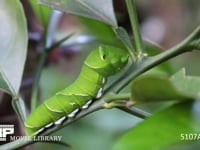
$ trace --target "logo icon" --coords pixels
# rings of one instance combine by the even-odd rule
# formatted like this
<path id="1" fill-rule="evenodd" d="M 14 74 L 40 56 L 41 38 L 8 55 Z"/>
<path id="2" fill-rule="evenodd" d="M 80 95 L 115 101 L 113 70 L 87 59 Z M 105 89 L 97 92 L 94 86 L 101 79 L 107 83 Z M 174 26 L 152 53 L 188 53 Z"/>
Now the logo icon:
<path id="1" fill-rule="evenodd" d="M 6 139 L 7 135 L 14 134 L 14 125 L 0 125 L 0 141 L 6 141 Z"/>

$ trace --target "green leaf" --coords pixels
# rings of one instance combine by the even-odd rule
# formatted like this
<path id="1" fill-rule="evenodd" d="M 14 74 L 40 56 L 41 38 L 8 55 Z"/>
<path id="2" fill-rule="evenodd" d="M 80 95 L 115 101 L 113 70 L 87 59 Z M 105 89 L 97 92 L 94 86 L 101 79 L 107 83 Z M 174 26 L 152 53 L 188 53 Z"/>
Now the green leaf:
<path id="1" fill-rule="evenodd" d="M 19 0 L 10 0 L 12 1 L 5 0 L 1 0 L 0 3 L 0 21 L 1 19 L 0 27 L 1 31 L 0 32 L 0 65 L 0 89 L 2 89 L 7 92 L 12 94 L 13 95 L 17 95 L 20 85 L 26 57 L 27 49 L 27 30 L 25 18 L 23 10 Z"/>
<path id="2" fill-rule="evenodd" d="M 0 90 L 5 91 L 3 92 L 8 92 L 9 94 L 10 89 L 9 91 L 9 87 L 7 83 L 5 82 L 7 82 L 6 79 L 6 78 L 2 71 L 1 70 L 3 69 L 0 68 Z"/>
<path id="3" fill-rule="evenodd" d="M 199 94 L 200 90 L 200 77 L 196 76 L 187 76 L 185 75 L 185 71 L 186 70 L 182 69 L 168 79 L 166 75 L 161 72 L 155 71 L 150 71 L 141 76 L 135 80 L 132 84 L 132 94 L 131 98 L 135 103 L 148 102 L 158 101 L 177 100 L 194 99 L 199 98 L 198 92 Z"/>
<path id="4" fill-rule="evenodd" d="M 167 77 L 158 75 L 150 75 L 146 74 L 148 75 L 144 75 L 135 80 L 132 85 L 132 93 L 131 97 L 132 101 L 137 102 L 135 103 L 158 101 L 177 100 L 181 100 L 186 99 L 189 97 L 183 93 L 179 92 L 173 84 Z"/>
<path id="5" fill-rule="evenodd" d="M 72 14 L 80 16 L 87 17 L 93 19 L 98 20 L 113 26 L 117 26 L 117 24 L 113 8 L 113 5 L 112 0 L 39 0 L 40 2 L 53 8 L 56 9 Z"/>
<path id="6" fill-rule="evenodd" d="M 117 45 L 118 48 L 119 44 L 121 47 L 119 40 L 117 39 L 113 30 L 110 26 L 102 22 L 95 20 L 87 18 L 79 17 L 78 19 L 84 27 L 84 29 L 86 32 L 86 34 L 93 34 L 90 36 L 95 36 L 95 38 L 102 43 L 109 43 L 111 45 Z M 99 30 L 100 29 L 104 32 L 99 32 Z"/>
<path id="7" fill-rule="evenodd" d="M 42 5 L 38 3 L 38 0 L 29 0 L 30 3 L 37 17 L 40 21 L 42 24 L 44 28 L 46 28 L 48 24 L 51 12 L 51 9 L 49 7 Z"/>
<path id="8" fill-rule="evenodd" d="M 195 98 L 199 96 L 198 94 L 200 91 L 200 77 L 196 76 L 186 76 L 185 74 L 185 70 L 184 68 L 182 69 L 172 76 L 170 79 L 173 83 L 177 89 L 179 91 L 186 94 L 191 96 L 191 97 Z"/>
<path id="9" fill-rule="evenodd" d="M 175 144 L 181 144 L 188 142 L 186 139 L 186 134 L 192 133 L 196 133 L 196 134 L 200 132 L 200 128 L 199 124 L 200 122 L 198 109 L 194 109 L 195 105 L 199 105 L 200 104 L 196 104 L 191 101 L 187 101 L 187 102 L 176 104 L 171 107 L 168 108 L 158 112 L 144 121 L 137 125 L 125 134 L 118 141 L 113 147 L 112 150 L 150 150 L 154 149 L 158 150 L 162 150 L 169 147 L 174 145 Z M 184 141 L 183 137 L 184 135 L 185 139 Z"/>

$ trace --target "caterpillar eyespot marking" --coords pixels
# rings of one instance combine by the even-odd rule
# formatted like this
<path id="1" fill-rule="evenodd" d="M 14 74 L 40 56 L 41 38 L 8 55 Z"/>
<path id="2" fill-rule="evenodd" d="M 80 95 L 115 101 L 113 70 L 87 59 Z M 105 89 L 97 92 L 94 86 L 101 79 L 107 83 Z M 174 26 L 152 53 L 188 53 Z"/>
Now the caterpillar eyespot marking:
<path id="1" fill-rule="evenodd" d="M 54 125 L 51 124 L 62 124 L 68 117 L 72 118 L 76 116 L 78 112 L 89 107 L 93 101 L 99 99 L 103 94 L 103 88 L 106 83 L 108 77 L 115 74 L 125 67 L 128 61 L 129 56 L 127 52 L 121 49 L 109 46 L 101 46 L 91 52 L 86 59 L 83 64 L 80 74 L 76 80 L 70 85 L 63 90 L 60 91 L 50 98 L 44 101 L 44 103 L 39 106 L 32 112 L 24 122 L 26 133 L 31 136 L 38 134 L 44 130 L 44 129 L 48 129 Z"/>

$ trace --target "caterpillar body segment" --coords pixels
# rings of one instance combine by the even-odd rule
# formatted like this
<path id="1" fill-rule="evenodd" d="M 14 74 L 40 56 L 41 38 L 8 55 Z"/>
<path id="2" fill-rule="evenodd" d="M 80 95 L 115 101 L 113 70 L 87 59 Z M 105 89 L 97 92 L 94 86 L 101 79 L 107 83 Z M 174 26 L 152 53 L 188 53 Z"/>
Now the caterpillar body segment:
<path id="1" fill-rule="evenodd" d="M 38 134 L 44 130 L 45 128 L 49 128 L 55 124 L 61 124 L 65 120 L 70 117 L 74 117 L 77 113 L 83 109 L 88 108 L 92 101 L 102 96 L 103 88 L 106 83 L 107 77 L 112 75 L 120 71 L 126 64 L 128 60 L 128 53 L 120 49 L 108 46 L 100 46 L 100 47 L 92 51 L 87 58 L 84 63 L 81 70 L 79 77 L 69 86 L 63 90 L 58 92 L 52 97 L 44 101 L 44 103 L 39 106 L 29 115 L 24 124 L 25 128 L 27 134 L 33 136 Z"/>

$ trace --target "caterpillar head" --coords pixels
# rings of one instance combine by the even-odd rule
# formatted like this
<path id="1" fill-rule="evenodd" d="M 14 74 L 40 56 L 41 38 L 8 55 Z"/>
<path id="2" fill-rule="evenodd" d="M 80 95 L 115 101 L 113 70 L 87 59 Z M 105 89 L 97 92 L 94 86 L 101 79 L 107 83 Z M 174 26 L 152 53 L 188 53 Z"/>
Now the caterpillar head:
<path id="1" fill-rule="evenodd" d="M 100 47 L 92 51 L 88 57 L 87 58 L 85 62 L 86 65 L 100 74 L 106 77 L 114 74 L 118 72 L 125 66 L 128 61 L 128 56 L 127 52 L 121 49 L 109 46 L 100 46 Z"/>

